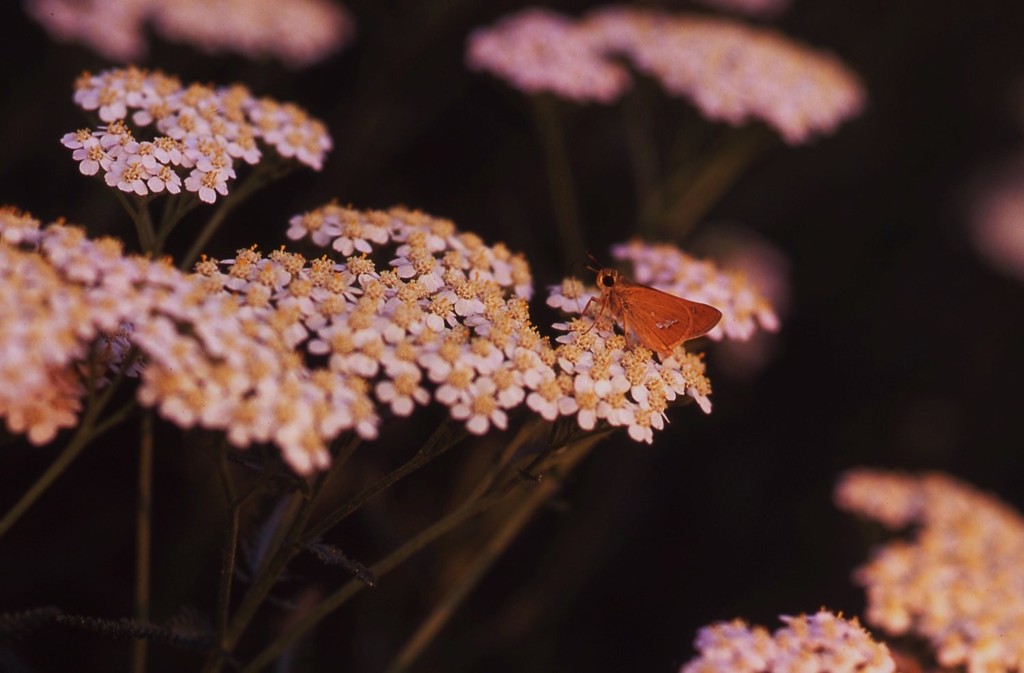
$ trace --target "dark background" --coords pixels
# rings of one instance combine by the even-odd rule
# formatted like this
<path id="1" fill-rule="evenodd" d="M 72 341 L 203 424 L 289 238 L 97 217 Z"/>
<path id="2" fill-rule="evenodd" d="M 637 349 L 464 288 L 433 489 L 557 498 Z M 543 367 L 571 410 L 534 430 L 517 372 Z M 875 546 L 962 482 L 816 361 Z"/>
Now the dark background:
<path id="1" fill-rule="evenodd" d="M 798 0 L 775 24 L 786 34 L 833 52 L 863 77 L 870 99 L 864 114 L 809 147 L 778 146 L 763 156 L 709 214 L 707 221 L 741 221 L 788 255 L 792 298 L 773 360 L 753 379 L 718 376 L 714 347 L 707 352 L 715 409 L 707 418 L 691 407 L 673 412 L 671 426 L 649 447 L 616 437 L 600 445 L 551 508 L 541 512 L 430 648 L 415 670 L 675 671 L 690 656 L 697 627 L 738 616 L 775 628 L 777 615 L 827 608 L 858 615 L 864 598 L 848 577 L 869 550 L 857 523 L 831 506 L 830 490 L 841 471 L 857 466 L 944 470 L 1021 505 L 1021 376 L 1024 372 L 1024 287 L 989 270 L 966 241 L 965 194 L 974 177 L 1018 152 L 1023 118 L 1014 95 L 1024 71 L 1024 4 L 1010 0 L 970 2 Z M 266 250 L 283 243 L 287 217 L 335 198 L 365 208 L 404 204 L 452 218 L 460 227 L 527 253 L 538 287 L 558 281 L 567 271 L 551 241 L 552 220 L 541 150 L 524 98 L 493 78 L 466 71 L 462 55 L 467 32 L 523 6 L 517 2 L 347 2 L 358 24 L 357 41 L 322 65 L 299 72 L 229 56 L 212 56 L 155 40 L 147 64 L 191 80 L 246 83 L 254 92 L 299 104 L 327 123 L 336 144 L 321 173 L 302 171 L 264 191 L 234 216 L 210 248 L 217 257 L 257 242 Z M 131 615 L 135 454 L 133 428 L 91 446 L 0 545 L 0 612 L 54 604 L 69 612 L 116 618 Z M 80 46 L 56 45 L 10 1 L 0 8 L 0 203 L 14 204 L 45 220 L 63 216 L 94 231 L 130 236 L 127 220 L 107 188 L 80 175 L 58 138 L 86 122 L 71 102 L 72 81 L 80 71 L 110 66 Z M 167 427 L 158 435 L 153 619 L 208 612 L 214 602 L 223 507 L 212 463 L 191 438 Z M 378 670 L 415 627 L 439 589 L 432 581 L 447 571 L 444 552 L 423 554 L 329 619 L 300 653 L 300 670 Z M 628 237 L 635 205 L 618 106 L 562 106 L 591 251 Z M 453 473 L 485 444 L 461 446 L 388 495 L 331 540 L 370 564 L 447 503 Z M 124 670 L 128 645 L 50 626 L 0 646 L 0 670 Z M 356 454 L 354 485 L 401 463 L 436 417 L 424 411 Z M 23 492 L 59 449 L 5 445 L 0 480 L 4 508 Z M 152 670 L 193 670 L 200 659 L 154 644 Z M 661 125 L 693 117 L 686 103 L 665 99 L 656 105 Z M 328 591 L 342 579 L 311 566 L 300 568 Z M 551 6 L 576 15 L 593 4 L 555 1 Z"/>

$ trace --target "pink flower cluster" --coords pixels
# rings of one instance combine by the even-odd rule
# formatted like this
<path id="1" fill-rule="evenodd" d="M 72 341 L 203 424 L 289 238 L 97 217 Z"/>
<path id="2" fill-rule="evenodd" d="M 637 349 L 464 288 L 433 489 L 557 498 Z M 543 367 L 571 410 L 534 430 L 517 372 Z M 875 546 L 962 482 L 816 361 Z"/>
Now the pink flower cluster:
<path id="1" fill-rule="evenodd" d="M 263 159 L 263 148 L 271 149 L 279 156 L 319 170 L 332 142 L 324 125 L 297 106 L 254 97 L 243 86 L 212 87 L 195 84 L 185 87 L 177 79 L 156 71 L 129 68 L 109 70 L 96 75 L 86 73 L 76 82 L 74 100 L 84 110 L 97 113 L 103 125 L 66 134 L 61 140 L 86 176 L 102 172 L 107 185 L 141 196 L 153 193 L 179 194 L 183 189 L 197 194 L 200 200 L 210 204 L 228 193 L 228 183 L 236 177 L 235 165 L 238 160 L 254 166 Z M 152 126 L 157 134 L 150 139 L 137 139 L 133 127 L 140 131 Z"/>
<path id="2" fill-rule="evenodd" d="M 110 59 L 120 62 L 139 61 L 147 52 L 146 35 L 147 21 L 159 35 L 169 40 L 194 45 L 210 53 L 235 52 L 253 59 L 278 58 L 291 68 L 302 68 L 323 60 L 350 40 L 354 32 L 354 25 L 348 13 L 336 3 L 325 0 L 177 0 L 170 2 L 158 0 L 25 0 L 26 9 L 56 40 L 79 42 Z"/>
<path id="3" fill-rule="evenodd" d="M 657 80 L 668 94 L 691 100 L 707 118 L 739 126 L 753 119 L 764 121 L 791 144 L 802 144 L 816 136 L 833 132 L 839 124 L 860 112 L 866 97 L 859 79 L 837 59 L 793 41 L 773 31 L 751 27 L 726 19 L 613 6 L 600 9 L 577 21 L 545 10 L 531 9 L 506 17 L 492 27 L 475 30 L 468 40 L 467 63 L 471 69 L 488 71 L 529 93 L 547 91 L 578 102 L 611 102 L 622 96 L 630 81 L 617 59 L 626 59 L 639 71 Z"/>

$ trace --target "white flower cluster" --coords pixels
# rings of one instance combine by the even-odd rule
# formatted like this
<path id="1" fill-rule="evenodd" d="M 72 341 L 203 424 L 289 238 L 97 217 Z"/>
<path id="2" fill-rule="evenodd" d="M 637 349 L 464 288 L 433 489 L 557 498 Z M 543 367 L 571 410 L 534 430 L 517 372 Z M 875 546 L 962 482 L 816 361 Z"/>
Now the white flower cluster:
<path id="1" fill-rule="evenodd" d="M 572 377 L 572 394 L 570 401 L 557 403 L 576 409 L 581 428 L 592 428 L 597 418 L 616 426 L 627 426 L 631 437 L 638 441 L 652 442 L 653 430 L 663 429 L 667 404 L 682 395 L 692 397 L 707 414 L 711 411 L 710 384 L 704 374 L 704 360 L 679 346 L 671 356 L 659 361 L 630 334 L 617 334 L 608 314 L 594 318 L 595 309 L 587 309 L 592 299 L 600 299 L 600 290 L 568 278 L 561 285 L 549 288 L 548 305 L 578 318 L 553 326 L 566 332 L 557 338 L 557 368 L 561 375 Z M 767 301 L 743 276 L 721 271 L 712 262 L 696 260 L 669 244 L 650 245 L 636 241 L 612 246 L 612 257 L 630 263 L 636 281 L 675 295 L 712 305 L 723 313 L 722 321 L 707 335 L 714 339 L 747 339 L 759 328 L 773 330 L 778 329 L 778 320 Z"/>
<path id="2" fill-rule="evenodd" d="M 861 469 L 846 473 L 837 486 L 835 498 L 841 508 L 873 518 L 890 527 L 901 528 L 914 523 L 913 532 L 874 551 L 872 559 L 856 571 L 855 580 L 867 589 L 866 621 L 894 635 L 914 634 L 928 641 L 942 669 L 961 668 L 971 673 L 1024 669 L 1024 569 L 1020 561 L 1024 556 L 1024 516 L 996 498 L 941 473 L 917 475 Z"/>
<path id="3" fill-rule="evenodd" d="M 120 62 L 140 61 L 147 52 L 147 21 L 156 33 L 169 40 L 194 45 L 212 54 L 227 51 L 238 53 L 253 59 L 278 58 L 290 67 L 301 68 L 320 61 L 349 41 L 354 32 L 352 19 L 342 6 L 328 0 L 179 0 L 171 2 L 160 0 L 25 0 L 25 10 L 57 40 L 79 42 L 110 59 Z"/>
<path id="4" fill-rule="evenodd" d="M 317 335 L 310 348 L 331 357 L 332 365 L 372 377 L 382 370 L 386 382 L 377 386 L 378 398 L 387 404 L 400 389 L 391 369 L 406 360 L 403 405 L 392 412 L 406 412 L 426 395 L 417 387 L 422 379 L 435 386 L 434 399 L 451 407 L 453 417 L 466 420 L 469 431 L 483 433 L 490 425 L 505 427 L 506 411 L 523 403 L 548 420 L 575 415 L 582 430 L 593 430 L 601 420 L 615 427 L 626 427 L 634 440 L 652 442 L 654 430 L 663 428 L 667 404 L 681 395 L 691 395 L 708 411 L 710 387 L 701 359 L 681 351 L 664 363 L 654 361 L 647 349 L 633 348 L 610 331 L 585 332 L 583 320 L 560 326 L 567 331 L 554 346 L 540 336 L 530 320 L 525 300 L 531 293 L 527 263 L 501 246 L 486 246 L 474 235 L 457 232 L 451 222 L 400 209 L 383 212 L 363 212 L 330 205 L 292 219 L 289 237 L 307 237 L 316 244 L 345 254 L 377 252 L 394 246 L 384 271 L 363 256 L 347 258 L 346 266 L 362 293 L 358 303 L 367 305 L 366 317 L 335 316 L 330 323 L 312 328 Z"/>
<path id="5" fill-rule="evenodd" d="M 476 30 L 469 38 L 466 60 L 471 69 L 488 71 L 526 92 L 548 91 L 573 101 L 609 103 L 620 98 L 630 84 L 629 76 L 617 62 L 624 58 L 641 72 L 657 80 L 668 94 L 689 99 L 705 117 L 737 126 L 755 118 L 773 127 L 790 144 L 802 144 L 819 135 L 831 133 L 844 121 L 860 112 L 867 96 L 857 77 L 837 59 L 791 40 L 771 30 L 755 28 L 731 20 L 691 14 L 673 14 L 624 6 L 609 6 L 577 21 L 545 10 L 528 9 L 506 17 L 493 26 Z"/>
<path id="6" fill-rule="evenodd" d="M 233 260 L 202 260 L 190 276 L 173 269 L 168 262 L 124 255 L 118 241 L 87 239 L 81 229 L 57 223 L 48 227 L 13 211 L 0 211 L 4 279 L 0 334 L 0 368 L 13 392 L 0 400 L 0 413 L 14 432 L 26 432 L 36 444 L 50 441 L 58 428 L 73 426 L 85 390 L 77 374 L 84 360 L 116 369 L 129 364 L 141 380 L 137 399 L 179 426 L 222 430 L 236 447 L 272 441 L 295 470 L 304 474 L 329 464 L 328 442 L 349 429 L 368 439 L 376 436 L 383 415 L 405 416 L 434 399 L 476 435 L 507 426 L 509 411 L 523 404 L 547 420 L 573 416 L 582 430 L 594 430 L 600 422 L 627 429 L 633 440 L 652 442 L 654 430 L 663 428 L 669 402 L 690 395 L 708 412 L 710 387 L 701 358 L 680 348 L 660 362 L 605 324 L 593 330 L 586 318 L 555 326 L 565 331 L 552 345 L 531 322 L 527 302 L 533 290 L 527 262 L 501 245 L 487 246 L 474 234 L 458 232 L 451 222 L 409 210 L 357 211 L 332 204 L 292 218 L 289 237 L 309 239 L 339 252 L 342 259 L 313 259 L 279 249 L 265 256 L 254 249 L 241 249 Z M 138 352 L 142 363 L 124 363 L 127 352 Z"/>
<path id="7" fill-rule="evenodd" d="M 847 620 L 821 609 L 817 614 L 781 618 L 787 625 L 771 634 L 761 626 L 750 627 L 741 620 L 713 624 L 700 630 L 695 643 L 700 655 L 684 665 L 679 673 L 895 673 L 896 664 L 887 646 L 877 642 L 855 620 Z"/>
<path id="8" fill-rule="evenodd" d="M 69 149 L 84 175 L 96 175 L 102 171 L 107 185 L 142 196 L 152 193 L 179 194 L 183 188 L 208 204 L 228 193 L 228 182 L 236 177 L 235 165 L 238 160 L 254 166 L 262 160 L 264 147 L 271 149 L 277 154 L 319 171 L 332 142 L 323 123 L 312 118 L 299 107 L 253 96 L 241 85 L 217 88 L 196 84 L 184 87 L 178 79 L 160 73 L 131 67 L 84 75 L 75 84 L 74 102 L 86 111 L 95 111 L 104 125 L 65 134 L 60 141 Z M 134 129 L 155 128 L 155 135 L 150 140 L 137 140 Z"/>
<path id="9" fill-rule="evenodd" d="M 8 209 L 0 212 L 0 265 L 4 301 L 0 305 L 0 368 L 7 382 L 0 397 L 0 412 L 12 432 L 25 432 L 36 445 L 51 441 L 58 429 L 74 426 L 85 388 L 82 379 L 96 374 L 83 370 L 91 358 L 99 366 L 123 366 L 123 357 L 133 346 L 143 358 L 138 398 L 143 405 L 158 407 L 161 415 L 182 427 L 198 426 L 226 431 L 230 441 L 241 448 L 253 442 L 273 442 L 281 447 L 285 460 L 297 471 L 304 474 L 330 463 L 325 444 L 344 430 L 353 429 L 365 437 L 376 436 L 376 411 L 360 380 L 306 366 L 296 346 L 305 333 L 293 302 L 269 303 L 267 289 L 282 277 L 264 272 L 264 285 L 243 292 L 227 289 L 217 274 L 188 276 L 165 262 L 124 255 L 120 243 L 111 239 L 89 240 L 81 229 L 57 223 L 41 229 L 38 222 Z M 345 291 L 344 277 L 333 272 L 325 274 L 321 295 Z M 283 257 L 292 268 L 296 260 Z"/>

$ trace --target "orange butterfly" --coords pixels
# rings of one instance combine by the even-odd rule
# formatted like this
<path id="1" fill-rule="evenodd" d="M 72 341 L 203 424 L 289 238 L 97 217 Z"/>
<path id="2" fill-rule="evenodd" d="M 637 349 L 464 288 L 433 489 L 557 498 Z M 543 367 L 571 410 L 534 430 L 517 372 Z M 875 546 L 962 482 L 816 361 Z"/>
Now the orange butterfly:
<path id="1" fill-rule="evenodd" d="M 602 295 L 590 299 L 584 309 L 584 314 L 592 302 L 598 302 L 599 308 L 598 318 L 607 311 L 622 327 L 627 334 L 631 332 L 643 346 L 658 354 L 663 359 L 669 357 L 677 346 L 684 342 L 704 335 L 717 325 L 723 315 L 716 307 L 686 299 L 628 280 L 617 271 L 609 268 L 586 267 L 597 273 L 596 283 Z"/>

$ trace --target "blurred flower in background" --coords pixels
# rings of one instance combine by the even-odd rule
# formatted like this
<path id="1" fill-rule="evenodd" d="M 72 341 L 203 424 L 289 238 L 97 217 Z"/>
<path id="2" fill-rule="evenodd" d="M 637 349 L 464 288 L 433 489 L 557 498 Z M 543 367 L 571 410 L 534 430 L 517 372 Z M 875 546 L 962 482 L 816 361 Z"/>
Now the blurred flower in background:
<path id="1" fill-rule="evenodd" d="M 25 11 L 42 25 L 56 41 L 81 43 L 110 60 L 123 63 L 145 59 L 148 48 L 145 32 L 148 24 L 157 34 L 168 40 L 192 45 L 210 53 L 233 52 L 255 60 L 278 59 L 290 68 L 303 68 L 323 60 L 349 42 L 354 34 L 354 24 L 348 12 L 339 4 L 326 0 L 177 0 L 170 2 L 155 0 L 25 0 Z"/>
<path id="2" fill-rule="evenodd" d="M 996 498 L 941 473 L 917 475 L 861 469 L 846 473 L 836 486 L 835 501 L 840 508 L 873 519 L 894 530 L 914 526 L 913 532 L 874 551 L 871 560 L 856 571 L 855 580 L 867 589 L 866 621 L 894 635 L 912 634 L 928 641 L 941 667 L 964 667 L 971 673 L 1020 670 L 1024 662 L 1024 565 L 1024 517 Z"/>
<path id="3" fill-rule="evenodd" d="M 969 212 L 969 236 L 976 250 L 989 265 L 1002 274 L 1020 281 L 1024 281 L 1024 160 L 1019 160 L 998 171 L 992 171 L 988 179 L 974 187 Z"/>
<path id="4" fill-rule="evenodd" d="M 739 126 L 755 118 L 768 124 L 790 144 L 803 144 L 818 136 L 831 133 L 844 121 L 860 113 L 867 96 L 857 76 L 834 57 L 801 44 L 771 30 L 751 27 L 729 19 L 611 6 L 574 20 L 545 10 L 528 9 L 506 17 L 491 27 L 478 29 L 469 37 L 466 58 L 470 69 L 487 71 L 529 94 L 545 91 L 578 102 L 611 102 L 622 96 L 630 80 L 616 59 L 624 58 L 642 73 L 655 79 L 669 95 L 689 99 L 708 119 Z"/>
<path id="5" fill-rule="evenodd" d="M 790 262 L 785 253 L 753 229 L 733 222 L 715 222 L 697 234 L 692 247 L 717 261 L 723 269 L 732 270 L 737 277 L 753 286 L 770 306 L 776 321 L 788 315 L 791 303 L 791 291 L 789 273 Z M 752 335 L 746 342 L 724 340 L 715 347 L 716 370 L 734 379 L 749 379 L 756 375 L 774 358 L 779 347 L 778 329 L 766 326 Z M 770 326 L 771 318 L 766 316 Z"/>

